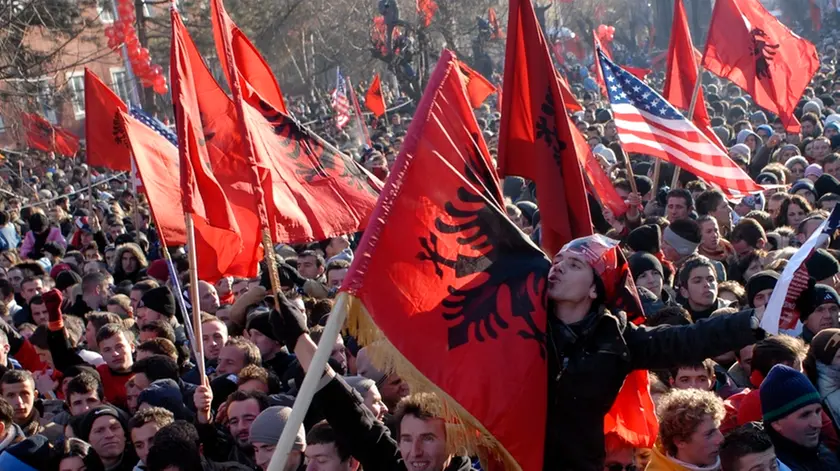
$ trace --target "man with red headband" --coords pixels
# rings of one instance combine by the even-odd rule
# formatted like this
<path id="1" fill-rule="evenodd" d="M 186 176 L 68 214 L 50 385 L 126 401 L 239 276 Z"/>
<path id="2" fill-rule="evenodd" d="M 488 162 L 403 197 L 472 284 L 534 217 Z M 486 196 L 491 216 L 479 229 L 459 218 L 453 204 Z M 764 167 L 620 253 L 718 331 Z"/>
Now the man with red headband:
<path id="1" fill-rule="evenodd" d="M 550 390 L 545 463 L 560 466 L 554 469 L 582 471 L 602 470 L 604 455 L 604 416 L 610 409 L 627 375 L 634 370 L 665 369 L 679 365 L 698 363 L 708 358 L 754 343 L 765 335 L 753 310 L 701 321 L 689 326 L 662 326 L 651 328 L 629 324 L 623 312 L 610 312 L 604 305 L 618 282 L 616 274 L 618 242 L 599 234 L 570 241 L 555 257 L 549 275 L 548 297 L 549 301 L 548 346 Z"/>

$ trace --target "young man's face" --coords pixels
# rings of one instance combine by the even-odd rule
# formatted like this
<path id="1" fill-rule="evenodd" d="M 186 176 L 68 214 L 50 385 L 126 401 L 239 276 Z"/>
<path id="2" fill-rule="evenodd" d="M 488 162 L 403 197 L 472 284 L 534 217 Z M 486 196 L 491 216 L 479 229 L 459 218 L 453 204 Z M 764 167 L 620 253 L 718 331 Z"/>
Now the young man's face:
<path id="1" fill-rule="evenodd" d="M 243 401 L 237 401 L 231 402 L 228 408 L 228 424 L 229 432 L 240 448 L 246 449 L 251 446 L 249 442 L 251 425 L 260 413 L 259 404 L 256 399 L 249 398 Z"/>
<path id="2" fill-rule="evenodd" d="M 255 344 L 258 348 L 263 359 L 268 359 L 278 351 L 281 347 L 278 342 L 265 335 L 257 329 L 250 329 L 248 332 L 249 340 Z"/>
<path id="3" fill-rule="evenodd" d="M 103 339 L 99 344 L 100 353 L 108 366 L 111 370 L 121 372 L 130 370 L 133 363 L 132 355 L 134 350 L 133 345 L 127 341 L 124 333 L 119 333 L 107 339 Z"/>
<path id="4" fill-rule="evenodd" d="M 679 368 L 675 377 L 670 379 L 672 388 L 681 389 L 697 389 L 705 391 L 711 391 L 715 381 L 714 375 L 709 375 L 705 368 Z"/>
<path id="5" fill-rule="evenodd" d="M 549 286 L 548 297 L 554 301 L 576 301 L 581 302 L 587 299 L 594 299 L 596 294 L 594 282 L 594 274 L 590 265 L 579 255 L 568 251 L 558 253 L 555 257 L 549 273 Z"/>
<path id="6" fill-rule="evenodd" d="M 230 345 L 231 346 L 226 346 L 221 349 L 218 358 L 217 374 L 221 376 L 232 374 L 238 374 L 246 365 L 245 353 L 236 346 Z"/>
<path id="7" fill-rule="evenodd" d="M 71 393 L 68 402 L 71 415 L 75 417 L 83 414 L 92 408 L 100 405 L 101 401 L 96 390 L 84 393 Z"/>
<path id="8" fill-rule="evenodd" d="M 132 429 L 130 433 L 131 437 L 131 441 L 134 447 L 140 461 L 145 464 L 148 453 L 153 443 L 154 436 L 160 428 L 158 426 L 155 422 L 149 422 L 140 427 Z"/>
<path id="9" fill-rule="evenodd" d="M 666 210 L 666 218 L 671 222 L 687 218 L 689 214 L 689 209 L 684 198 L 675 196 L 667 199 Z"/>
<path id="10" fill-rule="evenodd" d="M 3 384 L 0 388 L 0 392 L 2 392 L 2 397 L 12 406 L 14 413 L 14 422 L 19 425 L 24 425 L 30 416 L 34 407 L 34 403 L 36 398 L 34 381 L 25 381 L 20 383 Z"/>
<path id="11" fill-rule="evenodd" d="M 305 454 L 308 464 L 307 471 L 350 471 L 351 459 L 343 462 L 340 457 L 335 443 L 319 443 L 321 444 L 307 445 L 305 450 Z"/>
<path id="12" fill-rule="evenodd" d="M 773 471 L 778 469 L 777 458 L 775 453 L 775 449 L 771 446 L 770 448 L 762 452 L 748 454 L 741 457 L 737 460 L 732 470 L 733 471 Z"/>
<path id="13" fill-rule="evenodd" d="M 700 224 L 702 237 L 701 242 L 704 247 L 712 250 L 716 249 L 720 241 L 720 234 L 718 222 L 714 219 L 705 221 Z"/>
<path id="14" fill-rule="evenodd" d="M 201 325 L 202 338 L 206 356 L 209 360 L 214 360 L 218 359 L 221 350 L 227 341 L 228 337 L 228 332 L 226 326 L 222 321 L 215 321 L 206 322 Z"/>
<path id="15" fill-rule="evenodd" d="M 707 308 L 713 305 L 717 297 L 717 283 L 716 276 L 712 268 L 707 266 L 701 266 L 691 270 L 686 287 L 681 288 L 682 295 L 686 298 L 696 307 Z"/>
<path id="16" fill-rule="evenodd" d="M 676 441 L 677 450 L 678 449 L 676 458 L 690 464 L 701 467 L 710 466 L 716 463 L 718 459 L 720 447 L 723 441 L 723 436 L 719 429 L 719 424 L 715 423 L 712 417 L 707 416 L 699 425 L 687 441 Z"/>
<path id="17" fill-rule="evenodd" d="M 41 304 L 31 303 L 30 306 L 31 313 L 33 321 L 37 326 L 43 325 L 47 325 L 49 322 L 49 312 L 48 312 L 45 304 Z"/>
<path id="18" fill-rule="evenodd" d="M 450 459 L 450 455 L 446 453 L 446 437 L 444 420 L 437 418 L 423 419 L 410 415 L 405 415 L 400 423 L 400 430 L 398 440 L 400 453 L 407 468 L 416 471 L 441 471 L 446 467 Z"/>
<path id="19" fill-rule="evenodd" d="M 302 276 L 308 279 L 314 279 L 319 277 L 324 271 L 324 266 L 318 266 L 318 261 L 316 257 L 310 255 L 308 256 L 300 257 L 298 260 L 298 269 L 301 275 Z"/>
<path id="20" fill-rule="evenodd" d="M 31 300 L 34 296 L 43 294 L 44 290 L 43 283 L 40 279 L 35 279 L 23 283 L 21 287 L 22 289 L 21 295 L 27 302 Z"/>

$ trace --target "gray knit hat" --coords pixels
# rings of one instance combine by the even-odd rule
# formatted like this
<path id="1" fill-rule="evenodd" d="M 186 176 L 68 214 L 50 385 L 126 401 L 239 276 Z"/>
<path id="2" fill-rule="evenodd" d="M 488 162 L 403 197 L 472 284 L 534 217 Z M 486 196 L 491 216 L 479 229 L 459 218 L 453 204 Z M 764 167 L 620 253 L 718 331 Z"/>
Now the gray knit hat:
<path id="1" fill-rule="evenodd" d="M 273 444 L 277 443 L 289 419 L 292 409 L 288 407 L 280 406 L 274 406 L 266 409 L 258 415 L 252 424 L 250 430 L 250 441 L 252 444 L 256 443 Z M 301 425 L 295 438 L 293 450 L 304 451 L 306 445 L 304 427 Z"/>

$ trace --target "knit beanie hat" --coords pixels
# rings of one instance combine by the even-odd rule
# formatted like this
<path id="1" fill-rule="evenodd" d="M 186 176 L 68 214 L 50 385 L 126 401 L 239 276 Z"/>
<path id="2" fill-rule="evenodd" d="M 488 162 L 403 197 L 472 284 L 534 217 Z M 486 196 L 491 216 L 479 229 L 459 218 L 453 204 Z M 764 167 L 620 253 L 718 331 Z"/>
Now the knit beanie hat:
<path id="1" fill-rule="evenodd" d="M 259 414 L 252 424 L 250 430 L 250 436 L 249 440 L 251 444 L 259 443 L 270 444 L 276 444 L 278 441 L 289 419 L 292 409 L 288 407 L 278 406 L 274 406 L 266 409 Z M 304 430 L 302 424 L 298 430 L 294 441 L 293 450 L 304 451 L 306 444 Z"/>
<path id="2" fill-rule="evenodd" d="M 146 307 L 167 317 L 172 317 L 176 314 L 175 300 L 171 290 L 166 285 L 148 290 L 142 297 L 138 307 Z"/>
<path id="3" fill-rule="evenodd" d="M 246 332 L 254 329 L 272 340 L 277 340 L 269 322 L 269 312 L 258 312 L 249 316 L 246 323 Z"/>
<path id="4" fill-rule="evenodd" d="M 741 142 L 729 148 L 729 153 L 732 154 L 741 155 L 748 158 L 750 157 L 750 151 L 749 147 Z"/>
<path id="5" fill-rule="evenodd" d="M 824 249 L 816 249 L 806 261 L 805 264 L 810 277 L 814 279 L 818 282 L 832 277 L 840 272 L 840 264 L 829 252 Z"/>
<path id="6" fill-rule="evenodd" d="M 49 274 L 51 279 L 56 279 L 59 274 L 63 272 L 68 270 L 72 270 L 72 268 L 69 264 L 65 263 L 59 263 L 51 267 Z"/>
<path id="7" fill-rule="evenodd" d="M 39 471 L 49 469 L 54 465 L 54 450 L 49 441 L 45 436 L 38 434 L 30 437 L 5 449 L 0 456 L 0 470 L 7 471 Z"/>
<path id="8" fill-rule="evenodd" d="M 58 290 L 62 291 L 76 284 L 81 283 L 81 277 L 77 274 L 71 270 L 67 270 L 59 272 L 55 279 L 55 286 Z"/>
<path id="9" fill-rule="evenodd" d="M 768 136 L 772 136 L 774 133 L 773 128 L 768 125 L 764 124 L 760 125 L 756 128 L 756 131 L 761 130 L 765 131 L 768 135 Z"/>
<path id="10" fill-rule="evenodd" d="M 527 221 L 530 225 L 534 225 L 534 216 L 538 209 L 537 205 L 530 201 L 520 201 L 515 203 L 516 207 L 521 211 L 522 215 Z"/>
<path id="11" fill-rule="evenodd" d="M 698 223 L 691 219 L 683 219 L 672 222 L 666 229 L 663 234 L 663 239 L 682 256 L 688 256 L 695 252 L 701 243 L 702 237 L 701 230 Z"/>
<path id="12" fill-rule="evenodd" d="M 814 183 L 817 199 L 828 193 L 832 193 L 840 196 L 840 182 L 832 174 L 822 174 Z"/>
<path id="13" fill-rule="evenodd" d="M 815 176 L 819 177 L 823 174 L 822 167 L 818 164 L 814 163 L 807 166 L 804 175 L 806 178 L 810 176 Z"/>
<path id="14" fill-rule="evenodd" d="M 821 113 L 821 107 L 820 103 L 814 100 L 806 102 L 803 107 L 802 112 L 803 114 L 811 112 L 816 114 L 819 116 Z"/>
<path id="15" fill-rule="evenodd" d="M 807 190 L 816 196 L 817 194 L 813 183 L 808 179 L 803 178 L 794 183 L 791 188 L 789 193 L 794 194 L 801 190 Z"/>
<path id="16" fill-rule="evenodd" d="M 810 350 L 818 361 L 826 365 L 831 365 L 840 347 L 840 329 L 836 328 L 823 329 L 813 337 L 810 346 Z"/>
<path id="17" fill-rule="evenodd" d="M 820 404 L 820 395 L 808 378 L 800 372 L 783 364 L 777 364 L 770 371 L 760 386 L 760 398 L 763 420 L 766 425 L 785 417 L 803 407 L 814 404 Z"/>
<path id="18" fill-rule="evenodd" d="M 749 306 L 754 308 L 755 306 L 753 301 L 756 295 L 762 291 L 774 288 L 779 279 L 779 275 L 777 272 L 770 270 L 766 270 L 755 274 L 748 280 L 745 287 Z"/>
<path id="19" fill-rule="evenodd" d="M 784 164 L 786 168 L 790 170 L 794 165 L 798 164 L 803 166 L 807 168 L 809 162 L 803 157 L 799 155 L 789 158 Z M 787 147 L 791 146 L 797 149 L 797 153 L 799 149 L 795 146 L 790 145 L 786 146 Z"/>
<path id="20" fill-rule="evenodd" d="M 151 262 L 146 270 L 147 275 L 155 279 L 165 283 L 169 280 L 169 272 L 166 260 L 162 259 L 158 259 Z"/>
<path id="21" fill-rule="evenodd" d="M 786 168 L 788 166 L 791 160 L 790 159 L 799 158 L 803 159 L 807 168 L 808 163 L 806 159 L 801 156 L 801 152 L 798 146 L 794 144 L 785 144 L 780 148 L 780 152 L 784 152 L 788 150 L 794 151 L 796 155 L 790 158 L 785 164 Z"/>
<path id="22" fill-rule="evenodd" d="M 810 315 L 820 306 L 824 304 L 835 304 L 840 306 L 840 297 L 833 287 L 821 284 L 816 284 L 811 288 L 807 289 L 801 293 L 796 304 L 800 314 L 800 320 L 804 323 Z"/>
<path id="23" fill-rule="evenodd" d="M 170 378 L 156 380 L 140 393 L 137 400 L 138 405 L 145 403 L 149 404 L 150 406 L 161 407 L 170 411 L 174 414 L 175 420 L 185 420 L 191 422 L 196 417 L 185 405 L 183 396 L 178 384 Z"/>
<path id="24" fill-rule="evenodd" d="M 220 376 L 214 379 L 209 383 L 213 394 L 213 400 L 211 406 L 213 410 L 217 410 L 221 404 L 225 402 L 228 397 L 237 390 L 237 380 L 236 375 L 232 375 Z"/>
<path id="25" fill-rule="evenodd" d="M 756 177 L 755 181 L 759 184 L 771 185 L 775 185 L 779 183 L 778 177 L 772 173 L 768 172 L 762 172 Z"/>
<path id="26" fill-rule="evenodd" d="M 649 270 L 654 270 L 660 274 L 664 278 L 663 268 L 659 260 L 651 254 L 646 252 L 637 252 L 629 257 L 628 262 L 634 281 L 645 272 Z"/>
<path id="27" fill-rule="evenodd" d="M 653 254 L 658 253 L 661 249 L 660 245 L 661 231 L 658 225 L 651 224 L 641 226 L 631 231 L 627 236 L 626 241 L 629 248 L 635 252 L 647 252 Z"/>
<path id="28" fill-rule="evenodd" d="M 110 416 L 117 419 L 121 424 L 124 430 L 126 429 L 127 418 L 116 408 L 110 405 L 100 405 L 90 410 L 82 416 L 78 424 L 79 438 L 85 441 L 89 441 L 89 436 L 95 421 L 99 418 L 105 416 Z"/>

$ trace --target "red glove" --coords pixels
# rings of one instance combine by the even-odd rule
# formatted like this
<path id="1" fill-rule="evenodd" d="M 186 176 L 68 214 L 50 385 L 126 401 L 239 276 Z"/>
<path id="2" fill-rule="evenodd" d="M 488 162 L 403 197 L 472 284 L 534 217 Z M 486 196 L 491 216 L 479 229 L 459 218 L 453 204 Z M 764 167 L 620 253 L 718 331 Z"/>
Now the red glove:
<path id="1" fill-rule="evenodd" d="M 61 305 L 63 300 L 60 291 L 56 289 L 52 289 L 42 295 L 44 302 L 49 314 L 49 326 L 50 330 L 60 330 L 63 326 L 63 320 L 61 310 Z"/>

